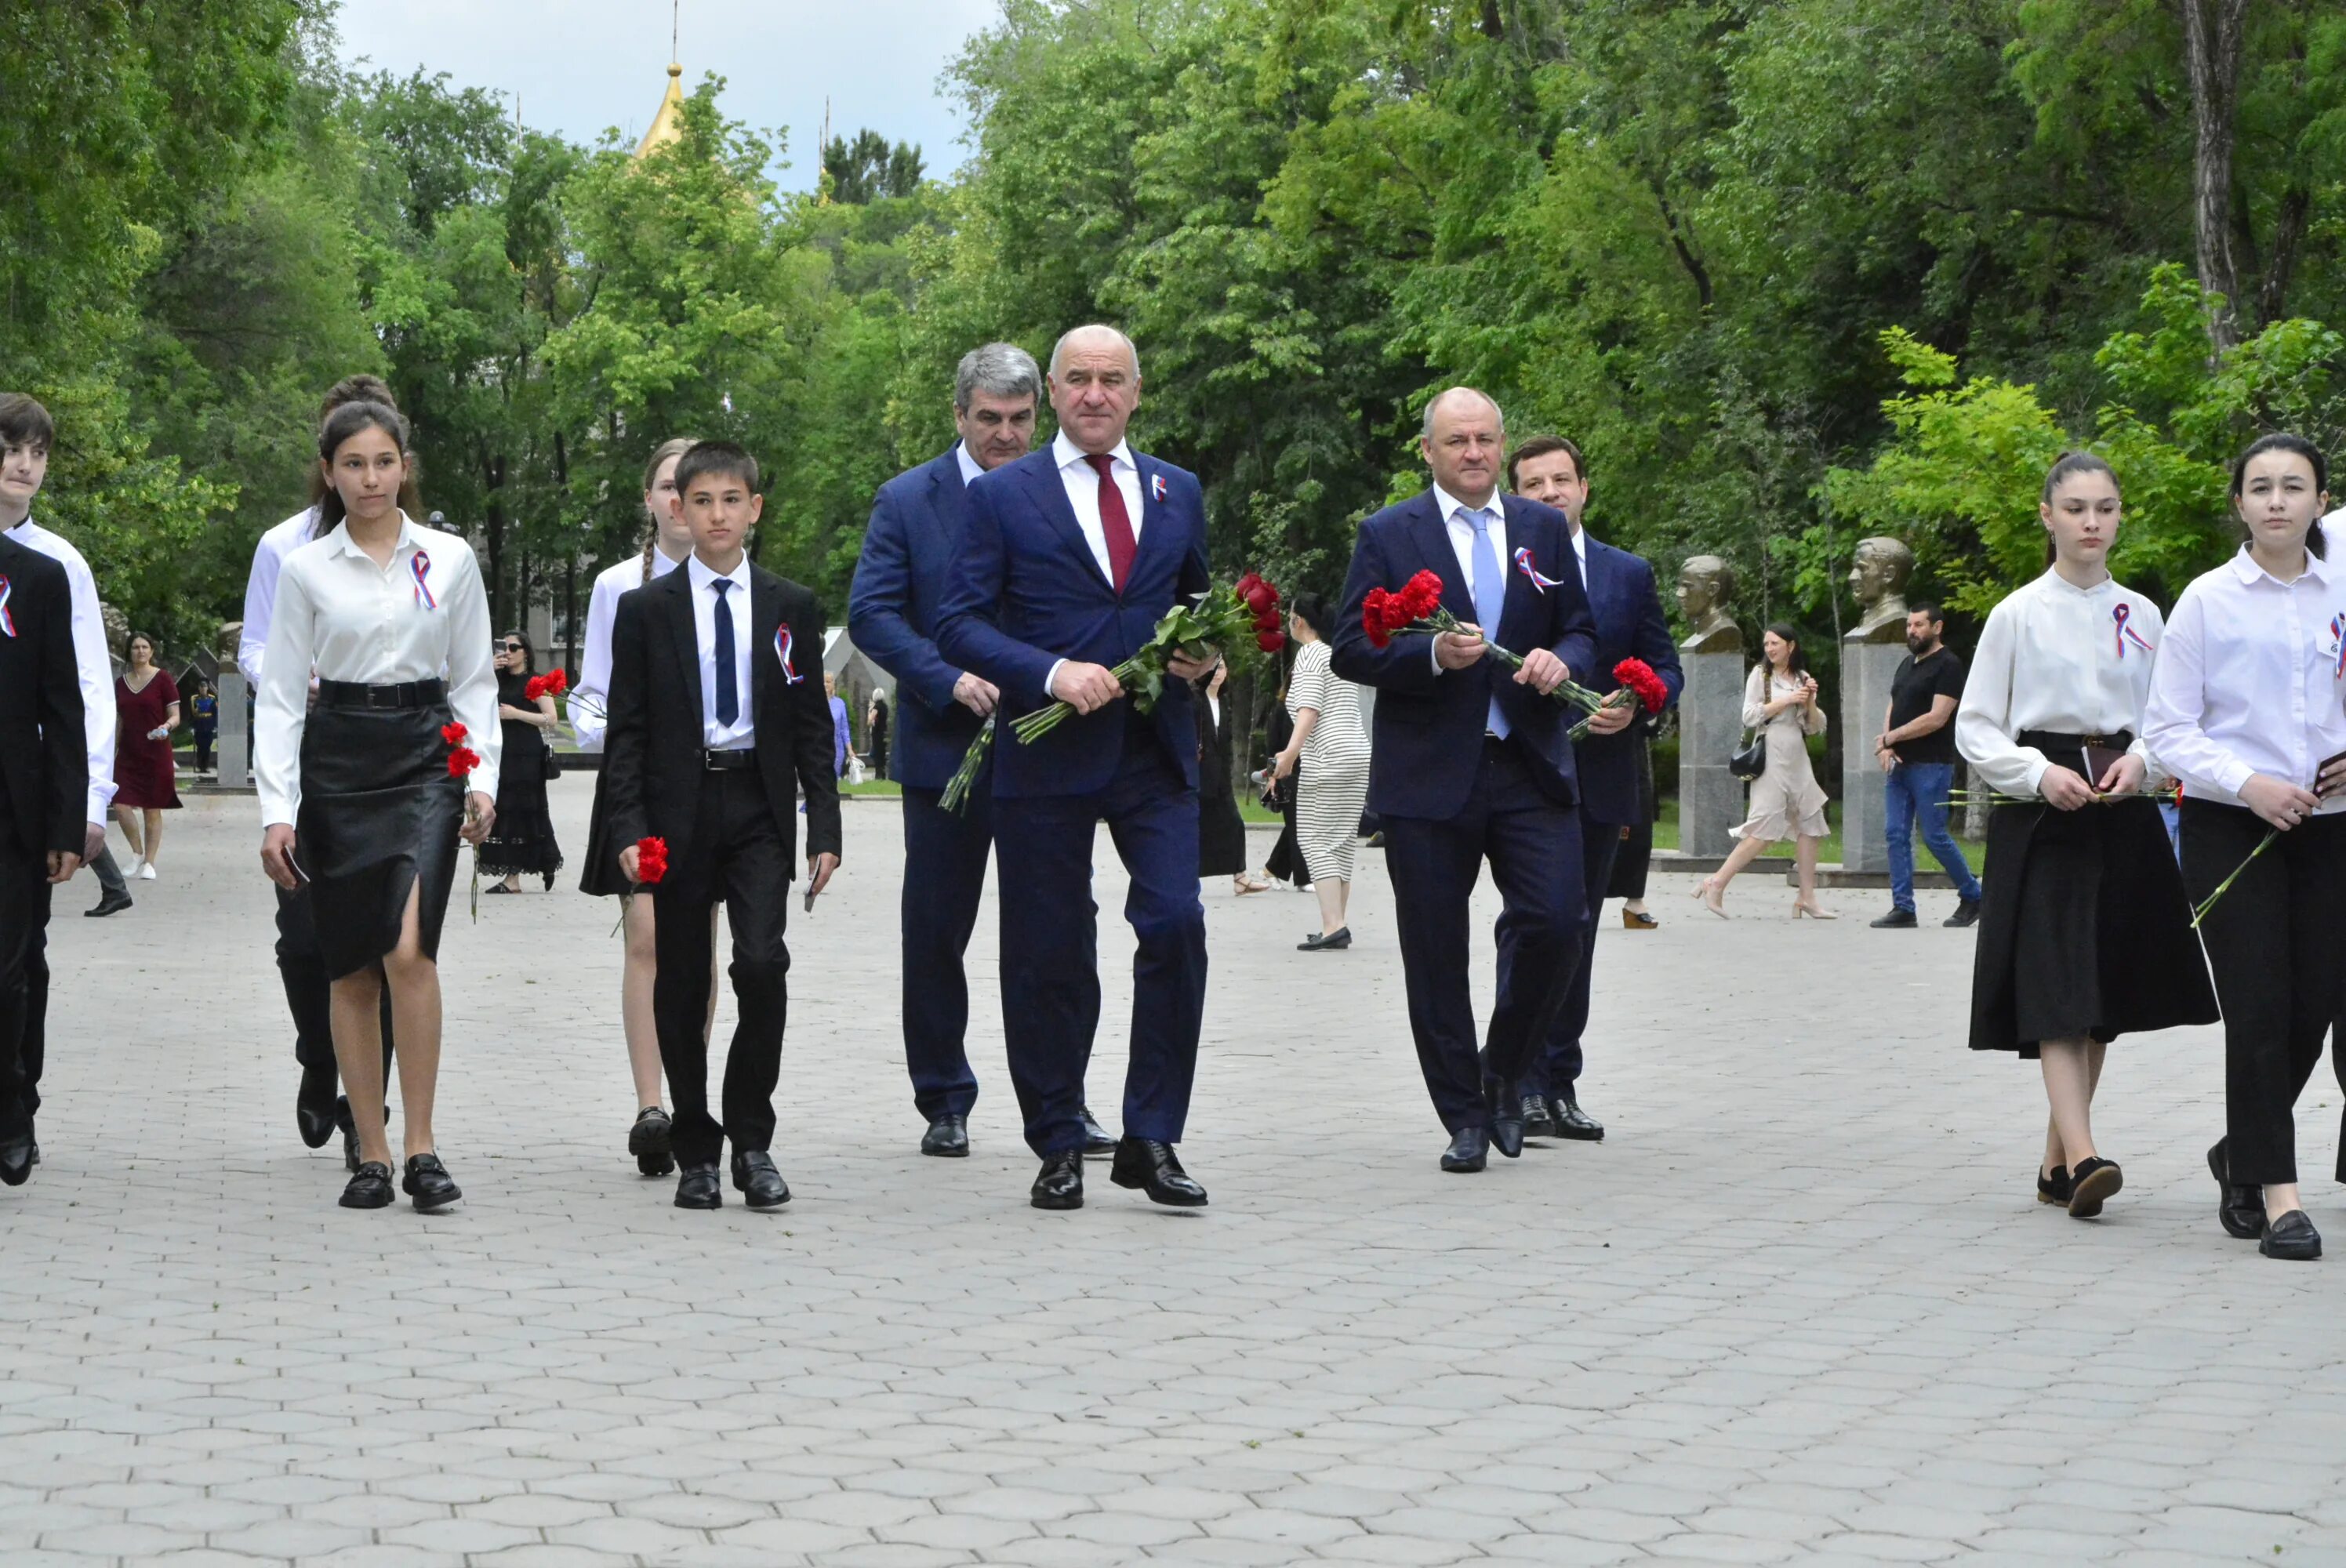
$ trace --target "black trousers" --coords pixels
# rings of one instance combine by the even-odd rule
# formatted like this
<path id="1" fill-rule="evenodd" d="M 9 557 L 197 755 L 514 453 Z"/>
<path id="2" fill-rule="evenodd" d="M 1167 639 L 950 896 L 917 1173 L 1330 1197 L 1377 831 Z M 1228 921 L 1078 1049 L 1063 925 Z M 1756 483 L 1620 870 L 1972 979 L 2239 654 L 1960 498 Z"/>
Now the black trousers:
<path id="1" fill-rule="evenodd" d="M 2346 1002 L 2346 961 L 2341 955 L 2338 902 L 2346 892 L 2346 816 L 2320 816 L 2280 834 L 2246 869 L 2199 926 L 2225 1023 L 2228 1159 L 2233 1181 L 2252 1186 L 2296 1183 L 2293 1108 L 2320 1058 L 2323 1040 Z M 2247 809 L 2187 798 L 2181 810 L 2182 871 L 2194 903 L 2203 901 L 2255 850 L 2270 829 Z M 2346 1064 L 2333 1053 L 2333 1066 L 2346 1088 Z M 2341 1148 L 2337 1178 L 2346 1182 L 2346 1148 Z"/>
<path id="2" fill-rule="evenodd" d="M 1654 841 L 1654 824 L 1650 819 L 1630 826 L 1626 838 L 1620 838 L 1606 896 L 1641 900 L 1646 896 Z M 1589 912 L 1593 921 L 1601 911 L 1593 907 Z"/>
<path id="3" fill-rule="evenodd" d="M 1622 841 L 1620 827 L 1583 820 L 1585 916 L 1578 932 L 1577 962 L 1569 978 L 1544 1045 L 1535 1051 L 1522 1080 L 1523 1093 L 1545 1097 L 1576 1098 L 1575 1088 L 1584 1068 L 1583 1038 L 1591 1009 L 1591 978 L 1596 942 L 1596 917 L 1606 898 Z M 1503 915 L 1498 927 L 1501 990 L 1509 989 L 1509 971 L 1515 955 L 1509 919 Z"/>
<path id="4" fill-rule="evenodd" d="M 51 901 L 46 894 L 40 901 L 24 962 L 25 993 L 20 1047 L 21 1091 L 27 1117 L 37 1113 L 41 1101 L 38 1088 L 46 1064 L 46 1019 L 51 975 L 46 958 L 46 931 L 51 916 Z M 107 846 L 89 864 L 106 897 L 127 894 L 127 882 Z"/>
<path id="5" fill-rule="evenodd" d="M 904 786 L 903 794 L 905 860 L 901 903 L 902 963 L 901 1011 L 906 1063 L 919 1114 L 926 1120 L 970 1112 L 979 1090 L 964 1048 L 970 1000 L 964 958 L 977 920 L 993 840 L 992 779 L 982 776 L 957 815 L 940 805 L 942 790 Z"/>
<path id="6" fill-rule="evenodd" d="M 46 879 L 46 854 L 24 847 L 9 811 L 7 822 L 0 823 L 0 1141 L 31 1135 L 33 1113 L 37 1108 L 36 1073 L 28 1074 L 25 1049 L 29 1038 L 37 1039 L 31 1014 L 32 972 L 39 959 L 42 932 L 48 918 L 51 887 Z M 41 967 L 42 993 L 46 996 L 46 966 Z M 5 794 L 0 792 L 0 811 L 6 809 Z"/>
<path id="7" fill-rule="evenodd" d="M 655 1023 L 673 1107 L 675 1156 L 685 1166 L 714 1165 L 729 1139 L 737 1154 L 770 1149 L 776 1122 L 773 1102 L 786 1020 L 789 955 L 784 937 L 793 868 L 756 769 L 750 769 L 704 771 L 688 847 L 653 889 L 656 916 Z M 722 1123 L 709 1113 L 708 1087 L 708 1044 L 702 1033 L 711 981 L 711 908 L 724 902 L 734 944 L 730 975 L 740 1016 L 729 1053 L 722 1091 Z"/>
<path id="8" fill-rule="evenodd" d="M 290 1014 L 296 1027 L 294 1055 L 304 1070 L 338 1071 L 331 1029 L 331 984 L 317 938 L 311 901 L 306 891 L 290 892 L 279 887 L 277 893 L 277 929 L 276 959 Z M 393 1084 L 393 1035 L 390 987 L 382 988 L 380 1018 L 386 1097 Z"/>

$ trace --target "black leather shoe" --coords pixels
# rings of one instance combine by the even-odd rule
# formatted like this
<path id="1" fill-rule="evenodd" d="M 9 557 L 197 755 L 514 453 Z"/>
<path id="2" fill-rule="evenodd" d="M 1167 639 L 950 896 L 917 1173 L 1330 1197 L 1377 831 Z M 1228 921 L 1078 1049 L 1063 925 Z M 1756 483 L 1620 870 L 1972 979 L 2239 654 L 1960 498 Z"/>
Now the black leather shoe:
<path id="1" fill-rule="evenodd" d="M 1942 924 L 1947 928 L 1965 928 L 1975 924 L 1980 915 L 1980 902 L 1975 900 L 1960 900 L 1954 911 Z"/>
<path id="2" fill-rule="evenodd" d="M 1476 1173 L 1485 1168 L 1490 1140 L 1489 1129 L 1477 1125 L 1456 1130 L 1440 1162 L 1441 1169 L 1451 1173 Z"/>
<path id="3" fill-rule="evenodd" d="M 2219 1186 L 2219 1222 L 2228 1234 L 2237 1238 L 2252 1239 L 2261 1237 L 2267 1228 L 2261 1185 L 2234 1184 L 2229 1176 L 2228 1139 L 2219 1139 L 2208 1152 L 2208 1166 Z"/>
<path id="4" fill-rule="evenodd" d="M 0 1142 L 0 1183 L 11 1187 L 23 1186 L 28 1179 L 34 1161 L 34 1144 L 28 1135 L 21 1135 Z"/>
<path id="5" fill-rule="evenodd" d="M 2310 1217 L 2300 1209 L 2292 1209 L 2270 1222 L 2259 1245 L 2259 1251 L 2267 1257 L 2289 1260 L 2313 1260 L 2321 1257 L 2320 1238 Z"/>
<path id="6" fill-rule="evenodd" d="M 675 1169 L 672 1149 L 672 1119 L 663 1108 L 653 1105 L 641 1108 L 628 1135 L 628 1151 L 637 1160 L 640 1174 L 648 1177 L 664 1176 Z"/>
<path id="7" fill-rule="evenodd" d="M 450 1207 L 462 1198 L 462 1194 L 435 1152 L 408 1157 L 401 1187 L 411 1198 L 416 1212 L 423 1214 L 434 1214 Z"/>
<path id="8" fill-rule="evenodd" d="M 1893 906 L 1890 912 L 1869 922 L 1872 929 L 1913 929 L 1919 924 L 1915 911 Z"/>
<path id="9" fill-rule="evenodd" d="M 84 911 L 85 918 L 104 918 L 132 907 L 133 900 L 127 891 L 117 893 L 104 893 L 97 905 Z"/>
<path id="10" fill-rule="evenodd" d="M 297 1095 L 297 1127 L 303 1145 L 311 1148 L 322 1147 L 335 1130 L 338 1074 L 332 1066 L 304 1068 Z"/>
<path id="11" fill-rule="evenodd" d="M 1117 1151 L 1117 1141 L 1108 1135 L 1087 1107 L 1081 1107 L 1084 1141 L 1081 1152 L 1085 1157 L 1111 1157 Z"/>
<path id="12" fill-rule="evenodd" d="M 30 1166 L 36 1167 L 43 1164 L 42 1151 L 36 1136 L 31 1142 L 30 1157 Z"/>
<path id="13" fill-rule="evenodd" d="M 965 1117 L 960 1115 L 948 1113 L 940 1115 L 931 1122 L 921 1142 L 920 1152 L 925 1156 L 946 1157 L 965 1157 L 969 1152 Z"/>
<path id="14" fill-rule="evenodd" d="M 334 1113 L 335 1125 L 342 1133 L 346 1169 L 355 1174 L 361 1167 L 360 1142 L 352 1111 L 347 1097 L 338 1097 Z"/>
<path id="15" fill-rule="evenodd" d="M 1490 1145 L 1504 1157 L 1516 1158 L 1522 1154 L 1525 1133 L 1522 1100 L 1511 1090 L 1493 1094 L 1489 1097 L 1491 1107 L 1488 1132 Z"/>
<path id="16" fill-rule="evenodd" d="M 2066 1166 L 2055 1166 L 2048 1175 L 2041 1170 L 2036 1181 L 2037 1196 L 2040 1203 L 2066 1207 L 2069 1201 L 2071 1193 L 2071 1176 Z"/>
<path id="17" fill-rule="evenodd" d="M 1066 1151 L 1046 1157 L 1030 1190 L 1030 1204 L 1035 1208 L 1048 1210 L 1077 1210 L 1084 1205 L 1082 1156 L 1078 1151 Z"/>
<path id="18" fill-rule="evenodd" d="M 1545 1137 L 1554 1135 L 1555 1129 L 1546 1101 L 1537 1095 L 1525 1095 L 1522 1100 L 1522 1115 L 1525 1135 L 1527 1138 Z"/>
<path id="19" fill-rule="evenodd" d="M 382 1163 L 369 1161 L 358 1165 L 339 1200 L 340 1207 L 357 1209 L 373 1209 L 390 1206 L 394 1200 L 390 1166 Z"/>
<path id="20" fill-rule="evenodd" d="M 1604 1125 L 1580 1108 L 1576 1100 L 1568 1095 L 1550 1102 L 1550 1115 L 1556 1137 L 1583 1141 L 1601 1141 L 1605 1135 Z"/>
<path id="21" fill-rule="evenodd" d="M 1186 1174 L 1169 1143 L 1127 1136 L 1118 1144 L 1109 1175 L 1113 1184 L 1126 1188 L 1142 1190 L 1152 1202 L 1170 1207 L 1204 1207 L 1209 1202 L 1204 1187 Z"/>
<path id="22" fill-rule="evenodd" d="M 716 1165 L 683 1166 L 673 1204 L 678 1208 L 699 1210 L 717 1210 L 722 1207 L 721 1190 Z"/>
<path id="23" fill-rule="evenodd" d="M 734 1186 L 744 1195 L 745 1206 L 754 1212 L 773 1212 L 790 1202 L 790 1194 L 767 1150 L 736 1151 L 731 1159 L 731 1176 Z"/>
<path id="24" fill-rule="evenodd" d="M 2116 1163 L 2096 1156 L 2081 1161 L 2070 1173 L 2070 1195 L 2066 1209 L 2072 1217 L 2093 1217 L 2100 1213 L 2106 1199 L 2116 1195 L 2122 1188 L 2122 1174 Z"/>
<path id="25" fill-rule="evenodd" d="M 1347 926 L 1331 933 L 1315 933 L 1298 944 L 1298 952 L 1341 951 L 1349 949 L 1352 937 Z"/>

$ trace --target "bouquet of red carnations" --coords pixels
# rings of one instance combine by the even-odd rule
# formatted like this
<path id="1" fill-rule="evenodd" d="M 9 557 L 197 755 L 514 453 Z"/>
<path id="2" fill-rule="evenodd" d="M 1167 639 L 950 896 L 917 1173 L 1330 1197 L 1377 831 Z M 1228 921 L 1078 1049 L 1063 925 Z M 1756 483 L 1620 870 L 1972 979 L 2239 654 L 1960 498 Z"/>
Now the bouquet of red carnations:
<path id="1" fill-rule="evenodd" d="M 566 692 L 568 686 L 566 670 L 557 668 L 543 676 L 530 677 L 525 685 L 525 695 L 527 701 L 536 702 L 542 697 L 551 696 L 557 697 Z"/>
<path id="2" fill-rule="evenodd" d="M 1362 618 L 1364 631 L 1373 647 L 1384 648 L 1402 632 L 1461 633 L 1466 627 L 1441 604 L 1442 584 L 1438 574 L 1428 568 L 1418 572 L 1398 591 L 1372 587 L 1366 598 Z M 1616 667 L 1615 677 L 1624 687 L 1610 695 L 1597 693 L 1566 677 L 1549 695 L 1554 701 L 1573 705 L 1589 715 L 1634 697 L 1658 711 L 1668 695 L 1653 670 L 1641 661 L 1627 660 Z M 1484 632 L 1487 655 L 1509 669 L 1522 668 L 1524 657 L 1491 641 Z M 1569 733 L 1572 739 L 1581 738 L 1588 728 L 1585 718 Z M 1632 666 L 1643 673 L 1641 678 L 1627 673 Z M 1530 573 L 1527 558 L 1520 564 Z"/>
<path id="3" fill-rule="evenodd" d="M 1149 641 L 1111 671 L 1138 712 L 1150 713 L 1163 692 L 1168 663 L 1178 653 L 1197 658 L 1250 636 L 1260 652 L 1275 655 L 1287 644 L 1280 626 L 1278 589 L 1251 571 L 1227 588 L 1209 589 L 1190 606 L 1176 606 L 1159 620 Z M 989 717 L 940 799 L 945 809 L 960 811 L 994 743 L 996 723 Z M 1076 711 L 1070 703 L 1056 700 L 1013 721 L 1011 727 L 1020 744 L 1031 744 Z"/>

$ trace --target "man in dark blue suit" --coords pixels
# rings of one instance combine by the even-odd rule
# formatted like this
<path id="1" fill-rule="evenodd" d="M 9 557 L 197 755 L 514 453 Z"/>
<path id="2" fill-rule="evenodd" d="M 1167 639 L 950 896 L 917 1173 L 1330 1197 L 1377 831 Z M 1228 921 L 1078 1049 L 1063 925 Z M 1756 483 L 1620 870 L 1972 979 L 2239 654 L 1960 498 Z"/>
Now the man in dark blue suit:
<path id="1" fill-rule="evenodd" d="M 1137 350 L 1117 330 L 1087 325 L 1066 334 L 1053 351 L 1047 385 L 1061 429 L 1049 448 L 981 476 L 967 490 L 964 524 L 939 615 L 938 647 L 944 658 L 1000 688 L 1002 728 L 994 756 L 994 826 L 999 871 L 1003 1007 L 1010 1066 L 1030 1145 L 1045 1163 L 1030 1195 L 1037 1208 L 1082 1207 L 1083 1085 L 1099 1008 L 1091 851 L 1097 824 L 1106 822 L 1130 879 L 1126 911 L 1137 937 L 1131 1050 L 1112 1181 L 1170 1206 L 1202 1206 L 1208 1196 L 1177 1160 L 1192 1083 L 1206 981 L 1204 916 L 1198 892 L 1197 744 L 1188 682 L 1209 671 L 1211 662 L 1175 658 L 1160 701 L 1144 716 L 1125 697 L 1111 667 L 1134 655 L 1168 609 L 1209 588 L 1202 494 L 1194 474 L 1130 451 L 1124 436 L 1141 388 Z M 1059 699 L 1076 712 L 1031 746 L 1009 734 L 1009 721 Z"/>
<path id="2" fill-rule="evenodd" d="M 1331 652 L 1336 674 L 1377 687 L 1368 808 L 1383 820 L 1412 1026 L 1423 1074 L 1451 1142 L 1440 1163 L 1447 1172 L 1482 1171 L 1492 1143 L 1511 1158 L 1522 1152 L 1521 1079 L 1551 1026 L 1579 956 L 1586 911 L 1576 759 L 1566 731 L 1579 714 L 1549 696 L 1568 677 L 1590 683 L 1596 634 L 1561 513 L 1498 490 L 1504 428 L 1498 406 L 1481 392 L 1455 387 L 1427 405 L 1422 447 L 1434 480 L 1431 491 L 1372 516 L 1361 527 Z M 1468 901 L 1485 859 L 1501 895 L 1515 962 L 1505 968 L 1479 1056 L 1469 985 Z M 1366 635 L 1362 614 L 1372 588 L 1399 588 L 1422 569 L 1442 577 L 1443 606 L 1469 627 L 1461 633 L 1403 633 L 1381 648 Z M 1524 660 L 1513 675 L 1490 655 L 1483 630 Z"/>
<path id="3" fill-rule="evenodd" d="M 966 486 L 977 477 L 1026 455 L 1034 436 L 1043 376 L 1030 355 L 1012 343 L 992 343 L 970 351 L 958 366 L 954 396 L 959 443 L 947 453 L 901 474 L 881 489 L 869 524 L 851 594 L 849 628 L 854 644 L 898 680 L 895 776 L 903 787 L 905 856 L 902 911 L 902 1014 L 906 1060 L 919 1112 L 929 1125 L 920 1146 L 924 1155 L 958 1157 L 969 1152 L 966 1122 L 978 1089 L 964 1050 L 969 1002 L 964 956 L 978 914 L 993 831 L 992 778 L 982 776 L 958 815 L 943 809 L 940 797 L 1000 696 L 994 683 L 946 661 L 934 639 L 947 572 L 961 535 Z M 1107 1154 L 1115 1146 L 1085 1110 L 1087 1154 Z"/>
<path id="4" fill-rule="evenodd" d="M 1588 917 L 1576 967 L 1544 1050 L 1537 1054 L 1523 1084 L 1523 1110 L 1528 1135 L 1594 1141 L 1604 1137 L 1604 1126 L 1578 1105 L 1576 1085 L 1583 1068 L 1582 1037 L 1587 1023 L 1596 922 L 1623 838 L 1642 815 L 1637 748 L 1646 744 L 1642 708 L 1634 704 L 1593 715 L 1589 735 L 1575 745 L 1584 833 L 1585 891 Z M 1586 685 L 1607 691 L 1617 685 L 1609 673 L 1624 658 L 1637 657 L 1653 667 L 1675 704 L 1683 687 L 1683 672 L 1661 607 L 1652 567 L 1643 558 L 1593 539 L 1581 525 L 1589 489 L 1580 451 L 1562 436 L 1538 434 L 1518 444 L 1509 461 L 1510 489 L 1562 511 L 1571 530 L 1573 546 L 1598 633 L 1596 666 Z M 1504 976 L 1513 959 L 1512 929 L 1503 918 L 1499 933 L 1501 974 Z"/>

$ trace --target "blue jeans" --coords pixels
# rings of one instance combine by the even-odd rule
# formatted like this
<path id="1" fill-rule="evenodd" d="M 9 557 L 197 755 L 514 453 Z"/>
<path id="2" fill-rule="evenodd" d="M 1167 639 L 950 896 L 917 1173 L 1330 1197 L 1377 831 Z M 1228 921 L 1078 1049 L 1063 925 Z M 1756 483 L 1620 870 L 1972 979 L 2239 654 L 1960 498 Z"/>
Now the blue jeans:
<path id="1" fill-rule="evenodd" d="M 1902 763 L 1885 775 L 1886 837 L 1895 907 L 1911 912 L 1914 910 L 1912 828 L 1919 818 L 1923 840 L 1953 881 L 1963 901 L 1978 901 L 1982 889 L 1949 831 L 1947 815 L 1954 772 L 1953 764 Z"/>

